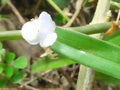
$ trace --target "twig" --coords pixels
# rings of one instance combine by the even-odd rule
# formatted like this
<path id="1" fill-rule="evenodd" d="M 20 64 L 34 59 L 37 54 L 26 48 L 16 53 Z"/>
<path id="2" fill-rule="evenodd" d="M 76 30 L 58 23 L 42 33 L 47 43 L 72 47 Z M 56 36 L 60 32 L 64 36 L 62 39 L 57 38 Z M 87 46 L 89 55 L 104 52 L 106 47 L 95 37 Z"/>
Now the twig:
<path id="1" fill-rule="evenodd" d="M 23 83 L 20 83 L 20 87 L 25 87 L 31 90 L 40 90 L 28 85 L 29 84 L 38 78 L 34 77 L 36 78 L 34 78 L 30 78 L 32 79 L 28 81 Z"/>
<path id="2" fill-rule="evenodd" d="M 29 90 L 39 90 L 41 89 L 37 89 L 31 86 L 22 84 L 23 83 L 20 83 L 22 88 L 23 86 Z"/>
<path id="3" fill-rule="evenodd" d="M 119 10 L 116 21 L 117 24 L 120 18 L 120 10 Z"/>
<path id="4" fill-rule="evenodd" d="M 41 0 L 38 0 L 36 4 L 35 5 L 34 10 L 33 8 L 34 11 L 33 12 L 35 15 L 41 3 Z"/>
<path id="5" fill-rule="evenodd" d="M 6 0 L 6 2 L 8 5 L 12 10 L 17 17 L 20 22 L 20 23 L 24 24 L 25 22 L 24 18 L 22 16 L 15 6 L 12 4 L 11 0 Z"/>
<path id="6" fill-rule="evenodd" d="M 63 69 L 59 69 L 59 70 L 65 77 L 71 86 L 75 89 L 75 84 L 71 78 Z"/>
<path id="7" fill-rule="evenodd" d="M 28 81 L 21 85 L 23 85 L 24 86 L 29 84 L 34 81 L 38 79 L 37 77 L 35 78 L 36 77 L 32 78 L 32 79 Z"/>
<path id="8" fill-rule="evenodd" d="M 1 5 L 0 8 L 0 12 L 5 6 L 5 5 Z"/>
<path id="9" fill-rule="evenodd" d="M 108 90 L 113 90 L 111 86 L 108 86 Z"/>
<path id="10" fill-rule="evenodd" d="M 68 27 L 72 25 L 73 21 L 74 22 L 80 11 L 82 6 L 82 4 L 84 0 L 77 0 L 75 10 L 76 8 L 75 12 L 72 17 L 68 22 L 65 26 L 64 24 L 64 27 Z"/>

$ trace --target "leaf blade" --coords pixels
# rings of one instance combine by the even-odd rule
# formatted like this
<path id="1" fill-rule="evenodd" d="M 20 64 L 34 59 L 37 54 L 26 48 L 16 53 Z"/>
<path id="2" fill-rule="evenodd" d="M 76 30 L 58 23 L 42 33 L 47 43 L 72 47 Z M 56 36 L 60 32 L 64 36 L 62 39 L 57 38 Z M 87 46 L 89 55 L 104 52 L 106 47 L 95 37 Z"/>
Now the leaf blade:
<path id="1" fill-rule="evenodd" d="M 116 78 L 119 78 L 120 80 L 120 71 L 119 67 L 120 69 L 120 64 L 118 64 L 108 60 L 101 57 L 96 56 L 92 54 L 86 52 L 84 53 L 79 50 L 76 49 L 66 45 L 57 41 L 54 45 L 52 45 L 51 49 L 52 47 L 52 49 L 60 54 L 61 54 L 69 58 L 70 59 L 71 59 L 77 62 L 92 68 L 93 69 L 99 72 L 101 72 L 108 75 L 112 76 Z M 74 51 L 74 55 L 73 53 Z"/>
<path id="2" fill-rule="evenodd" d="M 21 56 L 19 57 L 15 60 L 13 64 L 16 68 L 20 68 L 21 69 L 26 67 L 27 65 L 27 60 L 25 56 Z"/>
<path id="3" fill-rule="evenodd" d="M 75 63 L 75 62 L 69 59 L 65 58 L 61 58 L 54 60 L 47 58 L 43 58 L 37 61 L 33 64 L 32 65 L 32 73 L 41 72 L 48 70 L 50 70 L 62 67 L 70 65 Z"/>

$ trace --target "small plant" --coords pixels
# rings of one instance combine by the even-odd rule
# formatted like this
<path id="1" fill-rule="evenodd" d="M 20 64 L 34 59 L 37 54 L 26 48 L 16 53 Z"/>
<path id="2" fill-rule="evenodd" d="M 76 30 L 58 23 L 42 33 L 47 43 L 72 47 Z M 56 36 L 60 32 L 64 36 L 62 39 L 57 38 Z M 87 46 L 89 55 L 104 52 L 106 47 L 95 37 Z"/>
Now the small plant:
<path id="1" fill-rule="evenodd" d="M 19 69 L 22 69 L 26 67 L 27 66 L 27 62 L 26 57 L 22 56 L 21 56 L 17 58 L 16 57 L 14 53 L 10 52 L 5 52 L 7 51 L 3 48 L 1 42 L 0 45 L 0 88 L 5 87 L 3 86 L 8 85 L 9 86 L 13 84 L 20 83 L 21 82 L 24 76 L 24 73 Z"/>
<path id="2" fill-rule="evenodd" d="M 78 75 L 77 84 L 77 89 L 75 90 L 85 90 L 86 86 L 89 90 L 93 90 L 91 89 L 92 81 L 94 80 L 94 76 L 96 76 L 96 78 L 109 85 L 120 85 L 120 56 L 119 58 L 120 52 L 120 30 L 119 25 L 120 11 L 118 13 L 118 17 L 115 22 L 117 25 L 118 23 L 117 28 L 113 26 L 117 26 L 113 24 L 112 23 L 110 27 L 111 20 L 110 22 L 111 15 L 112 16 L 110 11 L 114 10 L 116 14 L 116 12 L 120 9 L 120 0 L 98 0 L 98 4 L 97 4 L 95 13 L 93 19 L 89 25 L 88 24 L 87 20 L 85 19 L 90 18 L 86 14 L 91 12 L 91 8 L 89 11 L 85 6 L 85 3 L 90 2 L 90 0 L 77 0 L 75 7 L 71 10 L 67 10 L 73 13 L 71 19 L 61 10 L 65 8 L 69 1 L 67 0 L 47 0 L 47 2 L 57 11 L 57 15 L 52 12 L 55 16 L 54 17 L 55 22 L 52 19 L 51 15 L 44 11 L 40 14 L 38 18 L 37 17 L 23 24 L 21 30 L 9 31 L 1 31 L 0 34 L 0 40 L 23 40 L 23 39 L 27 42 L 32 45 L 40 45 L 40 47 L 44 49 L 49 48 L 55 52 L 60 57 L 56 58 L 50 58 L 54 56 L 55 55 L 48 52 L 41 56 L 38 60 L 34 61 L 33 61 L 31 69 L 32 74 L 47 71 L 77 63 L 77 64 L 81 64 L 80 68 L 81 69 Z M 14 53 L 8 52 L 3 48 L 1 42 L 0 45 L 0 87 L 4 87 L 5 85 L 10 86 L 14 84 L 19 83 L 21 82 L 24 76 L 24 72 L 20 69 L 24 69 L 27 65 L 27 61 L 25 57 L 21 56 L 17 58 L 16 57 Z M 73 16 L 75 15 L 75 18 L 79 17 L 82 20 L 78 22 L 79 18 L 74 23 L 79 22 L 79 26 L 75 27 L 67 27 L 66 28 L 67 24 L 63 26 L 57 26 L 55 23 L 56 22 L 60 24 L 70 23 L 72 19 L 73 20 L 71 24 L 75 25 L 74 24 L 73 21 L 75 20 Z M 98 33 L 104 33 L 104 34 L 101 41 L 101 39 L 97 39 L 88 35 L 92 34 L 96 34 Z M 111 33 L 111 35 L 106 34 L 106 31 L 110 31 L 108 30 L 116 31 Z M 0 0 L 2 5 L 6 5 L 5 4 L 7 0 Z M 86 23 L 88 25 L 80 26 L 81 22 L 82 21 Z M 86 13 L 84 14 L 79 16 L 77 16 L 81 13 Z M 93 74 L 94 70 L 96 73 L 96 75 Z M 89 67 L 92 69 L 87 69 L 87 67 Z M 49 57 L 48 53 L 49 55 L 50 53 L 51 57 Z M 82 79 L 80 78 L 79 80 L 79 77 L 83 77 Z M 71 81 L 67 80 L 69 81 L 71 86 Z M 44 56 L 47 55 L 46 57 L 41 57 Z M 30 84 L 26 83 L 28 84 L 26 85 L 32 85 Z M 83 11 L 79 11 L 83 9 Z M 74 12 L 73 10 L 75 10 L 77 10 Z M 0 17 L 2 17 L 1 14 Z M 87 81 L 88 85 L 86 83 Z M 70 5 L 73 6 L 75 5 Z"/>

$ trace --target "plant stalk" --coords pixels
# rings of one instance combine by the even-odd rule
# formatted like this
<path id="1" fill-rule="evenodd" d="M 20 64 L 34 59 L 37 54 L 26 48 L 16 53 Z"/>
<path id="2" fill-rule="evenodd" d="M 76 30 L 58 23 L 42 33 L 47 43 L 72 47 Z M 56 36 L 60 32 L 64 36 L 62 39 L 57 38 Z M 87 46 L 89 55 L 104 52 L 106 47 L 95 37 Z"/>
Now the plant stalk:
<path id="1" fill-rule="evenodd" d="M 65 30 L 70 30 L 82 33 L 87 34 L 92 34 L 106 32 L 110 27 L 110 22 L 106 22 L 104 23 L 94 24 L 88 25 L 77 27 L 65 28 L 57 26 L 56 29 L 57 30 L 58 28 L 67 29 Z M 0 41 L 7 40 L 19 40 L 23 39 L 21 33 L 21 31 L 19 30 L 5 31 L 4 30 L 0 32 Z M 120 25 L 120 22 L 119 23 Z"/>
<path id="2" fill-rule="evenodd" d="M 47 1 L 56 11 L 68 21 L 69 19 L 58 6 L 55 4 L 53 0 L 47 0 Z"/>
<path id="3" fill-rule="evenodd" d="M 19 30 L 16 30 L 12 31 L 1 31 L 0 34 L 0 41 L 7 40 L 20 40 L 24 38 L 22 38 L 21 31 Z"/>

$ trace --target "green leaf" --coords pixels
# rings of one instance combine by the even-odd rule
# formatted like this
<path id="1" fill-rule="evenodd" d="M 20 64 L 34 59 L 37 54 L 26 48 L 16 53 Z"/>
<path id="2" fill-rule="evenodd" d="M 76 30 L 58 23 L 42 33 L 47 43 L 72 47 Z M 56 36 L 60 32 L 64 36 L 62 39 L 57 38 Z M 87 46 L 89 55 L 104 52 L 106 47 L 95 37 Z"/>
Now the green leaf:
<path id="1" fill-rule="evenodd" d="M 101 72 L 105 74 L 110 75 L 117 78 L 120 78 L 120 71 L 119 67 L 120 69 L 120 64 L 114 62 L 109 60 L 102 57 L 97 56 L 86 52 L 85 51 L 76 49 L 62 43 L 57 41 L 51 48 L 57 52 L 69 58 L 70 59 L 71 59 L 79 63 L 86 65 L 86 66 L 90 67 L 99 72 Z"/>
<path id="2" fill-rule="evenodd" d="M 10 18 L 8 15 L 0 14 L 0 18 Z"/>
<path id="3" fill-rule="evenodd" d="M 11 63 L 15 58 L 15 54 L 10 52 L 7 52 L 5 56 L 5 60 L 7 63 Z"/>
<path id="4" fill-rule="evenodd" d="M 7 81 L 7 78 L 2 78 L 4 79 L 0 79 L 0 88 L 2 88 L 6 85 Z"/>
<path id="5" fill-rule="evenodd" d="M 105 35 L 105 37 L 103 39 L 110 42 L 120 46 L 120 30 L 117 30 L 117 31 L 110 35 Z"/>
<path id="6" fill-rule="evenodd" d="M 113 77 L 100 73 L 96 72 L 96 78 L 106 84 L 113 86 L 120 85 L 120 79 L 117 79 Z"/>
<path id="7" fill-rule="evenodd" d="M 61 9 L 65 8 L 68 4 L 68 0 L 53 0 Z"/>
<path id="8" fill-rule="evenodd" d="M 1 67 L 0 65 L 0 73 L 2 73 L 3 69 L 2 65 Z"/>
<path id="9" fill-rule="evenodd" d="M 119 10 L 120 8 L 120 3 L 115 2 L 111 2 L 110 9 L 113 10 Z"/>
<path id="10" fill-rule="evenodd" d="M 15 63 L 13 63 L 16 68 L 20 68 L 21 69 L 26 67 L 27 65 L 27 60 L 25 56 L 21 56 L 17 58 L 14 62 Z"/>
<path id="11" fill-rule="evenodd" d="M 96 72 L 98 73 L 96 73 L 96 78 L 105 83 L 109 85 L 116 86 L 116 85 L 120 85 L 120 79 L 117 79 L 113 77 L 106 75 L 105 75 L 101 73 Z M 120 46 L 120 31 L 118 30 L 113 33 L 114 34 L 109 35 L 105 35 L 105 37 L 103 39 L 110 42 Z"/>
<path id="12" fill-rule="evenodd" d="M 57 31 L 58 37 L 58 41 L 72 47 L 76 49 L 85 51 L 92 54 L 100 57 L 104 57 L 104 58 L 109 60 L 112 61 L 120 63 L 120 56 L 119 58 L 120 51 L 120 47 L 119 47 L 116 45 L 110 43 L 106 41 L 101 40 L 93 38 L 87 35 L 80 33 L 72 31 L 70 31 L 66 29 L 58 28 Z"/>
<path id="13" fill-rule="evenodd" d="M 0 43 L 0 48 L 1 50 L 3 46 L 1 42 Z"/>
<path id="14" fill-rule="evenodd" d="M 5 55 L 5 51 L 6 53 L 5 49 L 0 49 L 0 61 L 4 59 Z"/>
<path id="15" fill-rule="evenodd" d="M 57 28 L 56 31 L 58 35 L 58 39 L 57 40 L 51 47 L 53 50 L 67 57 L 68 58 L 73 60 L 77 62 L 92 68 L 93 69 L 99 72 L 109 75 L 113 77 L 118 78 L 120 79 L 120 56 L 119 58 L 120 52 L 120 47 L 118 47 L 118 46 L 105 41 L 96 39 L 84 34 L 75 32 L 73 31 L 69 31 L 66 29 L 61 28 Z"/>
<path id="16" fill-rule="evenodd" d="M 115 2 L 120 2 L 120 0 L 111 0 Z"/>
<path id="17" fill-rule="evenodd" d="M 62 67 L 70 65 L 75 63 L 75 62 L 69 59 L 61 57 L 61 58 L 54 60 L 53 60 L 49 58 L 45 57 L 43 58 L 42 58 L 37 61 L 33 64 L 32 65 L 32 73 L 40 72 L 48 70 L 50 70 Z"/>
<path id="18" fill-rule="evenodd" d="M 54 21 L 60 23 L 65 24 L 67 20 L 60 15 L 61 14 L 56 14 L 54 18 Z"/>
<path id="19" fill-rule="evenodd" d="M 14 68 L 10 66 L 8 66 L 4 69 L 4 73 L 6 77 L 11 77 L 12 76 L 14 72 Z"/>
<path id="20" fill-rule="evenodd" d="M 1 0 L 1 2 L 4 6 L 6 4 L 6 0 Z"/>
<path id="21" fill-rule="evenodd" d="M 15 84 L 15 83 L 19 83 L 23 80 L 24 74 L 25 73 L 19 71 L 14 74 L 16 75 L 13 75 L 12 79 L 11 77 L 11 81 Z"/>

